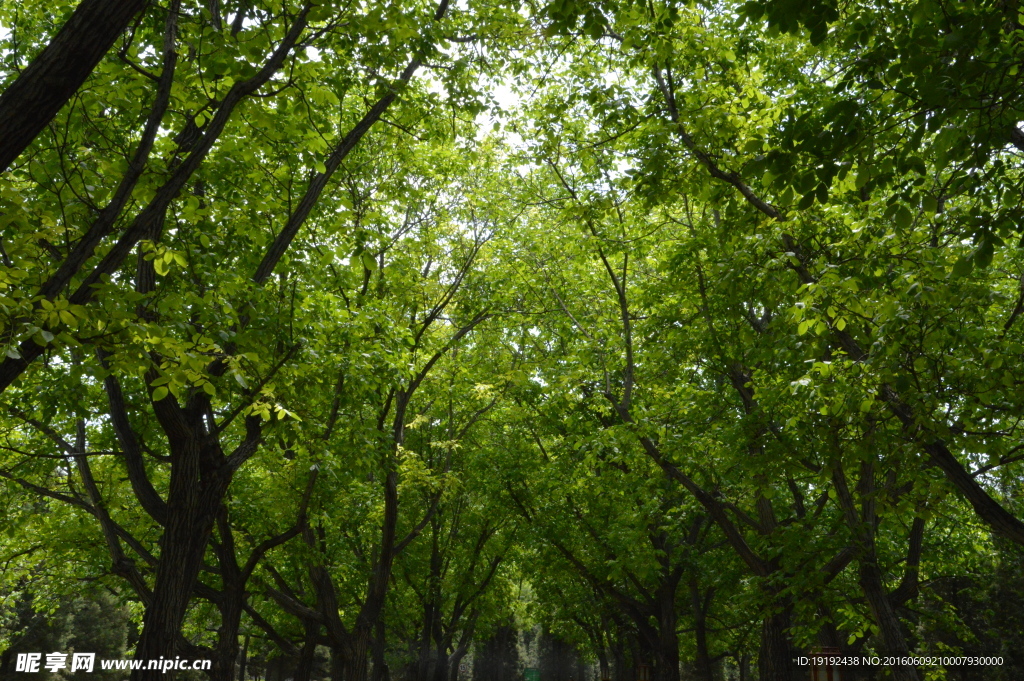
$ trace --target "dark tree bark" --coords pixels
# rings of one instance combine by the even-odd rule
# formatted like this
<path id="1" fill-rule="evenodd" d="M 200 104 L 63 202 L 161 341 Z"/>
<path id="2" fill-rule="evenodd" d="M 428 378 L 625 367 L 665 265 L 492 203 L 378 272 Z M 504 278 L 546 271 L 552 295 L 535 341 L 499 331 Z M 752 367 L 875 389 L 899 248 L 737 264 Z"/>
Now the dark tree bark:
<path id="1" fill-rule="evenodd" d="M 294 681 L 310 681 L 313 669 L 316 647 L 319 636 L 320 625 L 316 622 L 308 620 L 304 622 L 304 639 L 294 677 Z"/>
<path id="2" fill-rule="evenodd" d="M 539 664 L 541 677 L 546 681 L 571 681 L 577 661 L 577 654 L 574 648 L 558 637 L 545 631 L 541 634 L 539 644 Z"/>
<path id="3" fill-rule="evenodd" d="M 162 549 L 157 567 L 152 599 L 147 608 L 135 658 L 145 660 L 172 657 L 183 619 L 197 580 L 214 524 L 237 465 L 222 453 L 218 443 L 203 443 L 210 438 L 189 427 L 182 432 L 168 424 L 167 430 L 180 436 L 171 438 L 172 464 L 167 504 L 169 512 L 161 541 Z M 236 453 L 242 461 L 254 451 L 259 441 L 259 424 L 257 418 L 249 417 L 249 439 Z M 147 681 L 162 678 L 159 670 L 140 669 L 132 672 L 132 681 Z"/>
<path id="4" fill-rule="evenodd" d="M 758 658 L 758 671 L 760 681 L 794 681 L 797 677 L 798 670 L 793 666 L 793 651 L 790 644 L 788 633 L 790 619 L 788 609 L 764 618 L 762 625 L 760 648 Z"/>
<path id="5" fill-rule="evenodd" d="M 997 535 L 1024 547 L 1024 522 L 992 497 L 942 440 L 930 429 L 927 418 L 921 420 L 890 384 L 881 384 L 878 392 L 889 410 L 901 421 L 923 450 L 971 505 L 976 513 Z M 684 144 L 713 177 L 730 185 L 739 192 L 749 204 L 765 215 L 781 223 L 788 218 L 777 208 L 759 197 L 737 172 L 723 170 L 718 166 L 713 155 L 700 148 L 682 126 L 671 79 L 666 81 L 661 67 L 654 69 L 655 80 L 665 99 L 671 120 L 677 127 L 677 133 Z M 829 325 L 830 334 L 836 342 L 854 361 L 861 362 L 867 360 L 869 356 L 848 330 Z M 808 267 L 809 263 L 798 255 L 798 263 L 790 265 L 804 285 L 817 282 Z M 1024 132 L 1014 126 L 1007 132 L 1009 142 L 1019 149 L 1024 149 Z M 791 234 L 783 234 L 782 242 L 786 251 L 799 254 L 803 251 Z"/>
<path id="6" fill-rule="evenodd" d="M 0 172 L 4 171 L 24 151 L 64 105 L 78 90 L 121 33 L 127 28 L 132 20 L 147 4 L 147 0 L 82 0 L 71 17 L 37 57 L 0 96 Z"/>
<path id="7" fill-rule="evenodd" d="M 221 616 L 221 623 L 218 633 L 218 642 L 214 652 L 213 666 L 209 673 L 210 681 L 233 681 L 236 661 L 239 653 L 238 636 L 242 614 L 246 600 L 245 585 L 247 579 L 237 561 L 234 539 L 228 519 L 226 507 L 221 506 L 217 518 L 217 525 L 219 540 L 213 546 L 218 559 L 222 581 L 222 590 L 216 603 Z"/>
<path id="8" fill-rule="evenodd" d="M 878 565 L 874 529 L 877 522 L 875 506 L 874 461 L 862 462 L 858 487 L 861 499 L 861 513 L 857 514 L 857 509 L 840 462 L 833 463 L 833 478 L 838 500 L 847 522 L 860 548 L 859 564 L 859 582 L 873 616 L 879 627 L 886 654 L 897 659 L 909 657 L 910 651 Z M 919 677 L 915 666 L 894 663 L 890 667 L 895 681 L 918 681 Z M 918 541 L 923 524 L 915 523 L 916 532 L 912 536 L 912 552 L 914 540 Z"/>
<path id="9" fill-rule="evenodd" d="M 707 630 L 707 607 L 711 594 L 710 589 L 706 598 L 702 595 L 696 577 L 692 577 L 689 584 L 691 607 L 695 622 L 696 655 L 695 666 L 695 676 L 701 681 L 714 681 L 711 659 L 708 651 Z"/>
<path id="10" fill-rule="evenodd" d="M 879 626 L 887 654 L 899 658 L 909 657 L 910 651 L 884 584 L 881 572 L 877 565 L 877 557 L 872 547 L 871 552 L 860 561 L 860 585 L 866 597 L 874 618 Z M 911 665 L 893 664 L 891 670 L 896 681 L 918 681 L 919 676 L 915 667 Z"/>
<path id="11" fill-rule="evenodd" d="M 658 606 L 657 616 L 659 627 L 656 653 L 657 665 L 657 676 L 660 681 L 679 681 L 680 675 L 679 641 L 677 631 L 677 624 L 678 616 L 675 605 L 675 596 L 682 570 L 675 570 L 663 578 L 656 595 Z"/>
<path id="12" fill-rule="evenodd" d="M 514 681 L 518 678 L 520 662 L 517 649 L 518 633 L 512 626 L 505 625 L 498 628 L 492 638 L 477 644 L 474 659 L 472 675 L 473 681 Z"/>
<path id="13" fill-rule="evenodd" d="M 617 637 L 611 645 L 611 650 L 614 673 L 614 681 L 626 681 L 628 677 L 626 657 L 623 644 Z"/>
<path id="14" fill-rule="evenodd" d="M 145 207 L 137 215 L 99 262 L 79 283 L 68 299 L 75 304 L 84 305 L 92 301 L 96 291 L 95 284 L 118 270 L 140 240 L 150 239 L 161 230 L 167 209 L 202 163 L 226 125 L 237 105 L 264 85 L 284 63 L 306 26 L 307 7 L 291 23 L 288 33 L 256 75 L 243 81 L 236 82 L 224 97 L 198 143 Z M 147 125 L 143 143 L 139 147 L 127 174 L 123 178 L 115 197 L 99 215 L 57 270 L 39 290 L 40 295 L 51 297 L 70 285 L 104 238 L 110 235 L 141 174 L 169 96 L 171 83 L 163 79 L 173 77 L 173 25 L 168 21 L 168 32 L 165 36 L 165 63 L 160 90 Z M 37 359 L 44 353 L 45 348 L 28 338 L 19 344 L 17 357 L 9 356 L 0 361 L 0 391 L 5 390 Z"/>
<path id="15" fill-rule="evenodd" d="M 372 648 L 373 662 L 372 677 L 372 681 L 390 681 L 390 669 L 387 663 L 385 655 L 386 647 L 386 630 L 384 620 L 378 620 L 376 627 L 376 634 L 373 641 Z M 439 681 L 445 681 L 444 678 Z"/>
<path id="16" fill-rule="evenodd" d="M 468 641 L 467 644 L 459 647 L 452 655 L 450 660 L 448 681 L 458 681 L 459 677 L 460 666 L 462 661 L 469 650 Z"/>
<path id="17" fill-rule="evenodd" d="M 600 647 L 597 650 L 600 681 L 609 681 L 611 677 L 610 674 L 610 668 L 607 649 Z"/>
<path id="18" fill-rule="evenodd" d="M 248 652 L 250 640 L 250 635 L 246 634 L 243 644 L 239 660 L 238 669 L 238 675 L 237 677 L 238 681 L 245 681 L 246 677 L 248 658 Z"/>

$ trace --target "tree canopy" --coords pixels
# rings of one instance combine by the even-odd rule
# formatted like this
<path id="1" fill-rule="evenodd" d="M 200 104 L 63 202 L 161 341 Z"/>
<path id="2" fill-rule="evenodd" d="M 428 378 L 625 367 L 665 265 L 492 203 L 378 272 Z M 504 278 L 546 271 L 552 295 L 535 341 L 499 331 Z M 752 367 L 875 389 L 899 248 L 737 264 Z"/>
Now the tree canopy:
<path id="1" fill-rule="evenodd" d="M 812 653 L 846 656 L 843 679 L 1012 680 L 1024 673 L 1024 431 L 1024 129 L 1024 14 L 1007 0 L 913 0 L 891 3 L 773 0 L 553 0 L 549 2 L 228 0 L 25 2 L 0 4 L 0 343 L 0 675 L 13 677 L 17 654 L 91 648 L 110 659 L 209 659 L 211 681 L 390 681 L 550 681 L 806 680 Z M 132 681 L 162 678 L 162 671 L 138 667 Z"/>

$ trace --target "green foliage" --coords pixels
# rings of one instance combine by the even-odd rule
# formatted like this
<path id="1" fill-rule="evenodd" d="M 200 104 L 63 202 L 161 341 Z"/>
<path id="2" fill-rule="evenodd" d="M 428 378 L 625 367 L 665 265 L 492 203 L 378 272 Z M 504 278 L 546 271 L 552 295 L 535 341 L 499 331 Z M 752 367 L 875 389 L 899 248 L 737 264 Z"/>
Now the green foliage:
<path id="1" fill-rule="evenodd" d="M 298 671 L 327 654 L 333 678 L 447 679 L 477 640 L 509 659 L 515 632 L 542 631 L 624 681 L 638 664 L 653 664 L 660 681 L 678 681 L 680 664 L 704 680 L 757 660 L 763 680 L 789 678 L 777 661 L 826 643 L 855 654 L 1004 655 L 1003 679 L 1019 672 L 1014 611 L 1021 523 L 1024 315 L 1020 18 L 1014 3 L 626 2 L 317 4 L 218 2 L 155 3 L 92 74 L 86 86 L 0 181 L 0 335 L 4 384 L 0 429 L 3 647 L 21 651 L 36 623 L 55 647 L 93 639 L 113 656 L 145 639 L 162 581 L 193 566 L 164 646 L 188 644 L 217 661 L 213 677 L 231 679 L 241 639 L 254 660 L 277 656 Z M 30 1 L 0 8 L 3 77 L 24 68 L 63 22 L 71 7 Z M 892 669 L 896 679 L 939 678 L 941 669 Z M 102 642 L 95 621 L 109 616 L 124 624 Z M 111 596 L 75 597 L 83 583 Z"/>

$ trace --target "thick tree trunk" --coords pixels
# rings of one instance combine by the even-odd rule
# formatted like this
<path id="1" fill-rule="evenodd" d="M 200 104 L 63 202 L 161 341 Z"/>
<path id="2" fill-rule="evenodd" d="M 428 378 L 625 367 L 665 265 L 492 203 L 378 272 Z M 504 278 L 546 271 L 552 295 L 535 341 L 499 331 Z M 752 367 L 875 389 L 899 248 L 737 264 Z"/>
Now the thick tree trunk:
<path id="1" fill-rule="evenodd" d="M 758 663 L 759 681 L 794 681 L 797 677 L 793 661 L 793 652 L 788 638 L 789 618 L 788 611 L 784 610 L 763 619 Z"/>
<path id="2" fill-rule="evenodd" d="M 133 19 L 147 5 L 147 0 L 82 0 L 70 18 L 37 57 L 0 96 L 0 172 L 4 171 L 30 144 L 81 86 L 102 58 Z"/>
<path id="3" fill-rule="evenodd" d="M 657 674 L 659 681 L 680 681 L 679 656 L 679 644 L 677 630 L 677 615 L 674 602 L 677 580 L 665 586 L 660 590 L 659 635 L 657 654 Z"/>
<path id="4" fill-rule="evenodd" d="M 151 601 L 146 605 L 141 634 L 135 648 L 135 659 L 173 658 L 180 638 L 181 625 L 189 601 L 193 595 L 212 532 L 234 470 L 219 448 L 219 444 L 194 423 L 188 424 L 189 415 L 175 407 L 165 405 L 157 415 L 166 420 L 162 425 L 170 438 L 171 476 L 167 497 L 167 511 L 155 584 Z M 238 653 L 238 629 L 244 595 L 232 592 L 229 575 L 220 607 L 225 613 L 227 631 L 222 632 L 223 650 L 230 654 L 231 662 Z M 236 452 L 240 456 L 258 444 L 259 420 L 247 421 L 247 440 Z M 138 669 L 131 672 L 131 681 L 167 681 L 162 670 Z M 221 548 L 233 558 L 233 546 Z"/>
<path id="5" fill-rule="evenodd" d="M 446 681 L 448 677 L 448 671 L 449 659 L 446 648 L 443 643 L 439 643 L 435 650 L 435 658 L 432 675 L 430 681 Z"/>
<path id="6" fill-rule="evenodd" d="M 433 603 L 428 601 L 424 606 L 423 618 L 419 644 L 418 659 L 416 671 L 416 681 L 429 681 L 430 677 L 431 632 L 433 628 L 434 612 L 434 608 Z"/>
<path id="7" fill-rule="evenodd" d="M 213 528 L 232 477 L 232 471 L 226 464 L 210 469 L 211 460 L 224 457 L 215 444 L 203 443 L 204 436 L 186 435 L 176 442 L 171 441 L 172 465 L 167 504 L 167 520 L 161 540 L 161 549 L 151 601 L 146 609 L 141 635 L 136 648 L 135 659 L 146 661 L 174 657 L 183 619 L 194 590 Z M 131 681 L 156 681 L 167 677 L 158 669 L 139 669 L 132 672 Z M 237 651 L 237 635 L 234 635 L 232 651 Z M 237 633 L 237 614 L 234 629 Z"/>
<path id="8" fill-rule="evenodd" d="M 218 635 L 218 642 L 211 670 L 207 673 L 211 681 L 234 681 L 235 675 L 235 664 L 239 654 L 238 637 L 244 594 L 239 597 L 225 594 L 220 606 L 221 616 L 221 623 Z"/>
<path id="9" fill-rule="evenodd" d="M 370 639 L 369 632 L 362 630 L 357 630 L 349 647 L 348 656 L 345 662 L 343 677 L 344 681 L 367 681 L 369 669 L 369 657 Z"/>
<path id="10" fill-rule="evenodd" d="M 638 671 L 641 664 L 650 666 L 659 658 L 658 653 L 655 647 L 658 642 L 650 640 L 642 634 L 635 636 L 635 646 L 633 650 L 633 679 L 639 676 Z M 653 675 L 654 671 L 649 672 Z"/>
<path id="11" fill-rule="evenodd" d="M 830 611 L 825 606 L 819 606 L 818 613 L 822 623 L 819 629 L 817 638 L 820 645 L 824 647 L 842 649 L 844 641 L 832 620 Z"/>
<path id="12" fill-rule="evenodd" d="M 299 657 L 294 676 L 294 681 L 310 681 L 314 665 L 316 647 L 320 628 L 319 624 L 311 621 L 306 621 L 304 624 L 304 642 Z"/>
<path id="13" fill-rule="evenodd" d="M 468 653 L 469 648 L 468 642 L 455 650 L 449 660 L 449 674 L 448 681 L 459 681 L 460 671 L 460 666 L 464 658 Z"/>
<path id="14" fill-rule="evenodd" d="M 518 668 L 517 631 L 510 625 L 499 626 L 490 639 L 477 646 L 475 651 L 472 677 L 473 681 L 515 681 L 518 675 Z"/>

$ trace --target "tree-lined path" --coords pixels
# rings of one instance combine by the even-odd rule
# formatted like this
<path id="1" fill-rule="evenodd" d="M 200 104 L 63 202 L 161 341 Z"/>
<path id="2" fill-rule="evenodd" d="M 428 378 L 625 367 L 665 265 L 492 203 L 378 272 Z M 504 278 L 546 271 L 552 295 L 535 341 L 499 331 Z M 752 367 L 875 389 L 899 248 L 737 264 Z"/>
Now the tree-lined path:
<path id="1" fill-rule="evenodd" d="M 29 2 L 0 5 L 0 505 L 0 675 L 14 679 L 18 653 L 95 649 L 109 657 L 210 659 L 213 680 L 330 681 L 807 680 L 801 657 L 822 649 L 884 662 L 847 667 L 843 679 L 1016 680 L 1024 669 L 1024 432 L 1024 266 L 1022 16 L 1015 2 L 595 2 L 208 0 Z M 159 670 L 135 669 L 134 681 L 164 678 Z"/>

